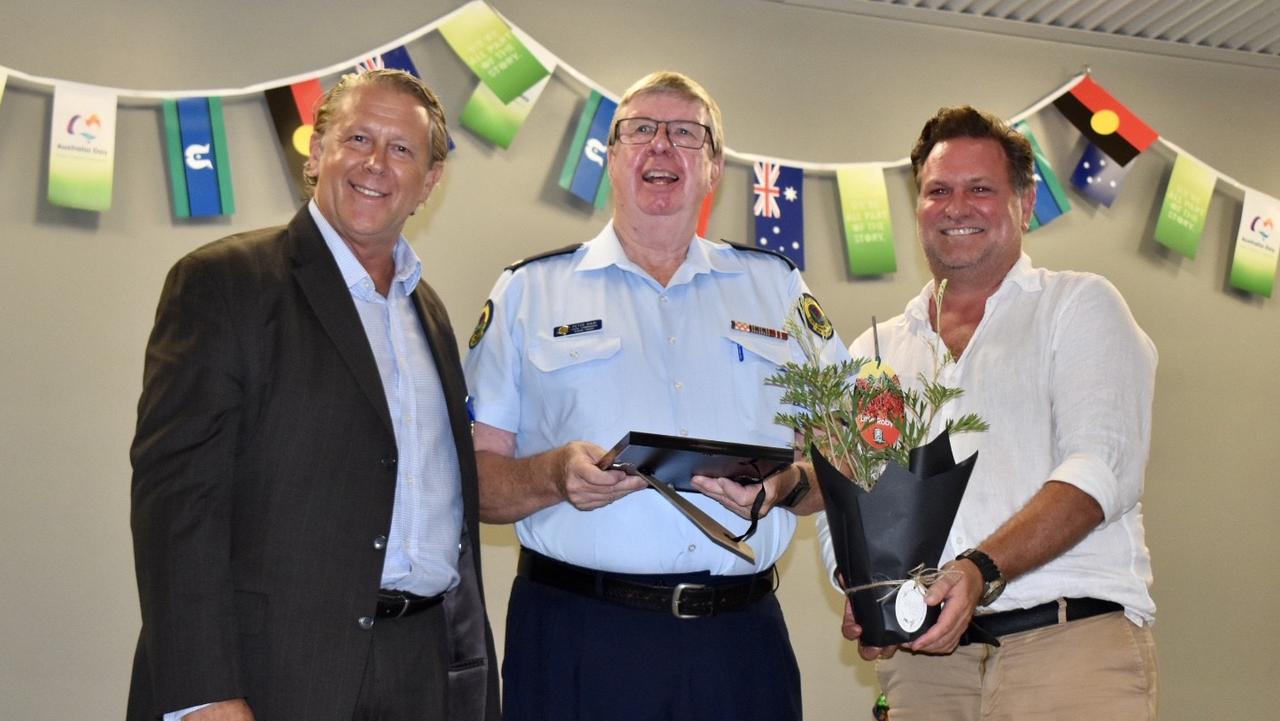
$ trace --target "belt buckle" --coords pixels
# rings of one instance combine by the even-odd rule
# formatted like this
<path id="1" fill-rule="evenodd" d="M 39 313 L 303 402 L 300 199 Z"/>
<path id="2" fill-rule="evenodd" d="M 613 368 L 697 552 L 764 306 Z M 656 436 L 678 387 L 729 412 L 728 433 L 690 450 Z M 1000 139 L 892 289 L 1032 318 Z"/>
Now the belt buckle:
<path id="1" fill-rule="evenodd" d="M 699 618 L 700 614 L 684 614 L 680 612 L 680 602 L 683 592 L 690 589 L 704 589 L 709 587 L 705 585 L 693 583 L 680 583 L 673 588 L 670 609 L 672 613 L 676 618 L 683 619 L 690 619 Z"/>

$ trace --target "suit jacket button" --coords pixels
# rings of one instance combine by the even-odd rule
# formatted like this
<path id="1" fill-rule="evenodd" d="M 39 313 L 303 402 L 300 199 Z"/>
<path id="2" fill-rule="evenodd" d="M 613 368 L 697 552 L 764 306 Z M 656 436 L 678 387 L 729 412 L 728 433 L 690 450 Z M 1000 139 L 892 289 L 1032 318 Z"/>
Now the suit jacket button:
<path id="1" fill-rule="evenodd" d="M 357 622 L 359 626 L 362 630 L 370 630 L 374 625 L 374 618 L 366 616 L 361 616 L 363 617 L 358 618 Z"/>
<path id="2" fill-rule="evenodd" d="M 377 550 L 384 550 L 387 545 L 387 537 L 384 535 L 378 535 L 373 541 L 373 548 Z"/>

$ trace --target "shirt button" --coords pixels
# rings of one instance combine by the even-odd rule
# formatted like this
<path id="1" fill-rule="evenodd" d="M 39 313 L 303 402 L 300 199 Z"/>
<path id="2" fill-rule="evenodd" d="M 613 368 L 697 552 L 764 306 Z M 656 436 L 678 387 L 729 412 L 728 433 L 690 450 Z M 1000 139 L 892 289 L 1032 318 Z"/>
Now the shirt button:
<path id="1" fill-rule="evenodd" d="M 692 552 L 696 550 L 696 545 L 694 544 L 689 544 L 687 551 Z"/>
<path id="2" fill-rule="evenodd" d="M 677 390 L 682 390 L 684 386 L 682 381 L 678 381 L 674 383 L 674 388 Z"/>
<path id="3" fill-rule="evenodd" d="M 677 341 L 676 342 L 676 337 L 672 336 L 667 339 L 669 344 L 671 345 L 675 345 Z"/>
<path id="4" fill-rule="evenodd" d="M 374 625 L 374 621 L 373 617 L 363 616 L 357 619 L 358 626 L 363 630 L 370 630 Z"/>
<path id="5" fill-rule="evenodd" d="M 688 429 L 683 427 L 679 429 L 679 435 L 686 437 L 689 435 Z"/>
<path id="6" fill-rule="evenodd" d="M 659 297 L 659 301 L 664 304 L 668 302 L 668 297 L 665 295 L 663 295 Z"/>
<path id="7" fill-rule="evenodd" d="M 570 357 L 575 359 L 579 357 L 581 352 L 577 351 L 572 351 L 569 353 Z"/>
<path id="8" fill-rule="evenodd" d="M 387 537 L 384 535 L 378 535 L 373 541 L 373 548 L 377 550 L 384 550 L 387 545 Z"/>

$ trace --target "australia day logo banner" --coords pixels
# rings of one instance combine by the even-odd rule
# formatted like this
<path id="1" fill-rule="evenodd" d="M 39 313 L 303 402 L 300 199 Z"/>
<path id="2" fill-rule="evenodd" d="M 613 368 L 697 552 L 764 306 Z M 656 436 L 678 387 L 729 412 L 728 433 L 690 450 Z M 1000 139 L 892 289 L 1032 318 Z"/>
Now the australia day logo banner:
<path id="1" fill-rule="evenodd" d="M 94 87 L 71 84 L 62 84 L 55 87 L 50 137 L 49 160 L 48 201 L 54 205 L 87 210 L 102 211 L 110 208 L 112 195 L 117 98 L 112 92 Z"/>
<path id="2" fill-rule="evenodd" d="M 1254 294 L 1270 297 L 1273 290 L 1278 257 L 1280 253 L 1280 201 L 1258 191 L 1246 190 L 1232 263 L 1230 281 L 1233 287 Z"/>

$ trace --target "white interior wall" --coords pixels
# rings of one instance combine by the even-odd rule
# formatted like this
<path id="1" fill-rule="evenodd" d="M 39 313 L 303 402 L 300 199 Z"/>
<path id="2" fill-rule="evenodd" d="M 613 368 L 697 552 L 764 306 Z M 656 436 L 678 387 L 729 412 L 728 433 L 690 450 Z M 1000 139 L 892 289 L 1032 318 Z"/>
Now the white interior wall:
<path id="1" fill-rule="evenodd" d="M 113 208 L 101 214 L 52 207 L 44 201 L 51 92 L 11 80 L 0 104 L 0 329 L 5 339 L 0 372 L 0 718 L 27 720 L 119 717 L 123 710 L 138 619 L 128 525 L 128 458 L 144 346 L 164 272 L 182 253 L 230 232 L 284 222 L 295 209 L 264 101 L 253 97 L 225 101 L 238 213 L 231 219 L 176 222 L 170 215 L 160 115 L 156 105 L 127 100 L 120 110 Z M 1223 173 L 1280 196 L 1280 153 L 1276 149 L 1280 72 L 1074 46 L 743 0 L 663 0 L 647 3 L 496 0 L 493 5 L 556 54 L 615 93 L 653 68 L 681 69 L 705 83 L 724 108 L 729 146 L 739 150 L 808 161 L 883 161 L 904 157 L 922 122 L 941 104 L 970 103 L 1007 116 L 1019 111 L 1084 67 L 1158 130 Z M 1073 211 L 1028 238 L 1027 249 L 1041 266 L 1101 271 L 1117 285 L 1161 352 L 1146 503 L 1148 542 L 1154 556 L 1163 719 L 1269 719 L 1280 702 L 1269 653 L 1280 639 L 1269 602 L 1280 585 L 1264 550 L 1280 498 L 1273 470 L 1280 465 L 1273 406 L 1280 387 L 1272 368 L 1280 352 L 1276 301 L 1239 296 L 1224 287 L 1240 199 L 1229 192 L 1216 195 L 1199 256 L 1192 262 L 1166 254 L 1150 238 L 1171 158 L 1153 151 L 1137 159 L 1114 208 L 1098 209 L 1073 194 Z M 365 52 L 438 17 L 459 3 L 442 0 L 281 3 L 8 3 L 0 32 L 0 64 L 45 76 L 126 88 L 235 88 L 318 68 Z M 555 183 L 585 90 L 558 73 L 509 152 L 489 147 L 461 128 L 443 185 L 406 229 L 464 341 L 501 265 L 529 253 L 589 238 L 607 218 L 569 201 Z M 914 241 L 909 172 L 888 174 L 900 271 L 885 278 L 852 280 L 845 271 L 835 183 L 831 176 L 807 176 L 808 281 L 846 339 L 856 336 L 869 317 L 895 314 L 928 276 Z M 804 677 L 807 718 L 863 718 L 874 696 L 874 675 L 838 635 L 839 601 L 822 580 L 811 522 L 804 522 L 783 567 L 782 597 Z M 437 34 L 409 46 L 419 66 L 456 117 L 476 81 Z M 712 221 L 713 236 L 750 239 L 749 166 L 730 163 Z M 486 580 L 495 631 L 500 637 L 516 547 L 508 527 L 485 529 Z M 1069 175 L 1084 142 L 1051 108 L 1031 121 L 1060 175 Z"/>

